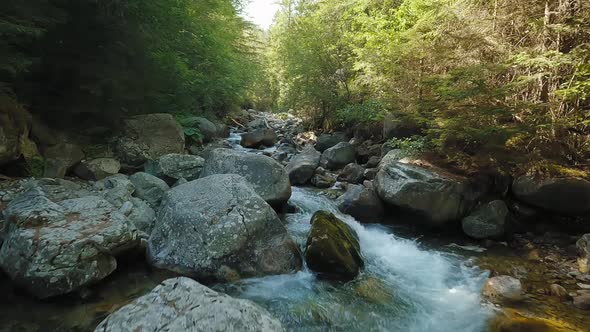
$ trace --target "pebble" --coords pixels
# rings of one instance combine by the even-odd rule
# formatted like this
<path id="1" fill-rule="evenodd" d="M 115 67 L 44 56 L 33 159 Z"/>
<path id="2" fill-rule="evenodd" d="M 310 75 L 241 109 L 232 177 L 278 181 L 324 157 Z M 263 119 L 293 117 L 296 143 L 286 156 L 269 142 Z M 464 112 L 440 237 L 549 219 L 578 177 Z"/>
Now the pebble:
<path id="1" fill-rule="evenodd" d="M 562 286 L 557 284 L 552 284 L 550 287 L 550 291 L 551 295 L 560 298 L 567 298 L 568 296 L 567 290 Z"/>
<path id="2" fill-rule="evenodd" d="M 586 290 L 590 290 L 590 286 L 589 284 L 577 283 L 577 286 L 582 289 Z"/>

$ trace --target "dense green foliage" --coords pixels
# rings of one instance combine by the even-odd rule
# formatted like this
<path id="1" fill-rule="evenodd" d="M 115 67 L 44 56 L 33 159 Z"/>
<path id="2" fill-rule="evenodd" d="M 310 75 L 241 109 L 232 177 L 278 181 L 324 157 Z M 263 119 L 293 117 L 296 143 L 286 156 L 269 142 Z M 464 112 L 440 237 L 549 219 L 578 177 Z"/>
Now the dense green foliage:
<path id="1" fill-rule="evenodd" d="M 429 144 L 449 159 L 462 163 L 513 164 L 546 159 L 559 164 L 572 165 L 585 164 L 590 156 L 590 2 L 577 0 L 520 1 L 502 0 L 284 0 L 275 24 L 271 29 L 265 59 L 267 64 L 268 90 L 276 109 L 302 111 L 315 125 L 328 128 L 381 120 L 385 113 L 400 115 L 420 124 Z"/>
<path id="2" fill-rule="evenodd" d="M 31 111 L 57 123 L 78 125 L 84 121 L 115 120 L 128 113 L 168 112 L 179 113 L 211 113 L 222 114 L 243 103 L 252 78 L 257 68 L 248 35 L 254 29 L 238 15 L 240 1 L 224 0 L 99 0 L 4 0 L 0 5 L 0 93 L 13 95 Z"/>

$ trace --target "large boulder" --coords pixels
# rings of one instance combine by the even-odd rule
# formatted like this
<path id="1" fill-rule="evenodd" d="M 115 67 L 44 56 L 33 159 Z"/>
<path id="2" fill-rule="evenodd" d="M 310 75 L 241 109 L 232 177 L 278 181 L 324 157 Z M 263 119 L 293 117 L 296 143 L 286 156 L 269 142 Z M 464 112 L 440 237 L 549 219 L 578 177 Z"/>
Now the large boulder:
<path id="1" fill-rule="evenodd" d="M 529 175 L 518 177 L 514 182 L 512 189 L 515 196 L 522 201 L 537 207 L 562 214 L 571 215 L 580 215 L 590 212 L 590 182 L 583 179 L 574 177 L 554 178 L 542 178 Z"/>
<path id="2" fill-rule="evenodd" d="M 338 177 L 338 180 L 353 184 L 363 183 L 364 178 L 364 173 L 365 169 L 361 166 L 355 163 L 351 163 L 346 165 Z"/>
<path id="3" fill-rule="evenodd" d="M 100 180 L 113 175 L 118 174 L 121 167 L 120 163 L 116 159 L 110 158 L 99 158 L 91 160 L 83 160 L 75 167 L 74 172 L 77 176 L 83 179 L 95 181 Z"/>
<path id="4" fill-rule="evenodd" d="M 61 143 L 48 148 L 44 151 L 45 163 L 45 167 L 43 176 L 49 178 L 63 178 L 70 169 L 84 159 L 84 153 L 78 145 L 69 143 Z"/>
<path id="5" fill-rule="evenodd" d="M 353 230 L 346 224 L 331 213 L 326 211 L 318 211 L 312 216 L 311 223 L 311 230 L 307 240 L 305 251 L 305 259 L 309 268 L 323 276 L 340 279 L 350 280 L 355 278 L 364 264 L 361 254 L 360 247 L 357 237 Z"/>
<path id="6" fill-rule="evenodd" d="M 448 222 L 461 220 L 477 197 L 477 193 L 473 190 L 468 182 L 463 178 L 448 174 L 439 170 L 423 168 L 415 165 L 405 164 L 398 162 L 393 162 L 381 165 L 374 182 L 376 192 L 387 204 L 422 216 L 422 221 L 427 225 L 438 227 L 442 227 Z"/>
<path id="7" fill-rule="evenodd" d="M 282 165 L 273 159 L 266 156 L 236 151 L 228 149 L 216 149 L 211 152 L 206 160 L 201 173 L 201 177 L 205 177 L 215 174 L 237 174 L 243 176 L 250 183 L 252 187 L 265 201 L 274 206 L 287 202 L 291 195 L 291 187 L 288 175 Z"/>
<path id="8" fill-rule="evenodd" d="M 95 182 L 93 186 L 94 190 L 98 192 L 103 198 L 116 207 L 119 208 L 124 204 L 132 199 L 132 195 L 135 191 L 135 187 L 131 181 L 130 181 L 128 176 L 121 174 L 117 174 Z"/>
<path id="9" fill-rule="evenodd" d="M 318 138 L 315 145 L 315 149 L 320 152 L 323 152 L 328 149 L 338 144 L 339 143 L 348 141 L 348 140 L 345 134 L 341 132 L 337 132 L 330 134 L 321 134 Z"/>
<path id="10" fill-rule="evenodd" d="M 202 135 L 202 139 L 204 143 L 210 142 L 216 138 L 220 136 L 220 131 L 218 127 L 212 122 L 205 118 L 201 117 L 190 117 L 182 120 L 182 124 L 186 127 L 190 127 L 197 128 Z"/>
<path id="11" fill-rule="evenodd" d="M 146 163 L 144 167 L 145 172 L 165 180 L 169 183 L 171 182 L 175 182 L 180 179 L 183 178 L 189 181 L 199 178 L 205 160 L 201 157 L 193 155 L 179 154 L 167 154 L 155 160 L 151 160 Z"/>
<path id="12" fill-rule="evenodd" d="M 148 160 L 154 160 L 164 155 L 172 153 L 183 153 L 185 144 L 184 131 L 171 114 L 148 114 L 131 117 L 125 120 L 122 134 L 117 143 L 116 149 L 121 161 L 126 164 L 134 166 L 140 166 Z"/>
<path id="13" fill-rule="evenodd" d="M 499 237 L 503 235 L 509 221 L 510 215 L 507 205 L 502 200 L 495 200 L 481 206 L 462 220 L 462 226 L 464 233 L 471 237 L 478 239 L 495 238 Z"/>
<path id="14" fill-rule="evenodd" d="M 483 286 L 482 293 L 483 296 L 493 303 L 501 304 L 505 303 L 522 301 L 524 298 L 524 291 L 520 280 L 510 276 L 504 275 L 500 275 L 487 279 Z"/>
<path id="15" fill-rule="evenodd" d="M 299 154 L 294 157 L 289 163 L 286 168 L 290 180 L 293 185 L 304 184 L 308 182 L 314 174 L 315 170 L 319 165 L 321 153 L 316 150 L 312 147 L 308 146 Z"/>
<path id="16" fill-rule="evenodd" d="M 225 331 L 264 332 L 284 331 L 279 321 L 273 318 L 266 310 L 249 300 L 237 299 L 214 291 L 188 278 L 181 277 L 166 280 L 147 294 L 126 305 L 110 315 L 97 326 L 94 332 L 126 332 L 149 331 L 159 332 L 170 331 L 201 332 Z"/>
<path id="17" fill-rule="evenodd" d="M 240 144 L 244 147 L 249 148 L 257 148 L 262 145 L 268 147 L 274 146 L 277 142 L 278 138 L 276 133 L 271 129 L 265 128 L 267 129 L 258 129 L 251 132 L 246 133 L 241 136 L 241 140 Z"/>
<path id="18" fill-rule="evenodd" d="M 287 233 L 285 228 L 274 211 L 252 188 L 245 178 L 234 174 L 221 174 L 208 176 L 179 186 L 170 190 L 166 195 L 159 212 L 158 219 L 149 239 L 148 246 L 148 258 L 155 266 L 204 279 L 231 280 L 236 278 L 288 273 L 299 269 L 301 264 L 298 249 Z"/>
<path id="19" fill-rule="evenodd" d="M 163 180 L 152 175 L 147 173 L 142 172 L 138 172 L 129 177 L 129 179 L 134 186 L 135 190 L 134 195 L 139 198 L 144 200 L 148 203 L 153 207 L 157 207 L 160 203 L 165 193 L 170 189 L 168 185 Z"/>
<path id="20" fill-rule="evenodd" d="M 134 247 L 137 243 L 137 232 L 134 226 L 112 205 L 100 197 L 92 196 L 64 200 L 58 203 L 51 202 L 39 186 L 31 185 L 29 189 L 12 201 L 4 212 L 7 219 L 11 221 L 7 227 L 5 240 L 0 252 L 0 266 L 5 273 L 13 279 L 15 283 L 26 289 L 38 298 L 45 298 L 71 292 L 81 287 L 97 282 L 112 273 L 117 266 L 115 256 L 122 251 Z"/>
<path id="21" fill-rule="evenodd" d="M 355 158 L 355 150 L 353 146 L 349 143 L 345 142 L 341 142 L 325 150 L 322 154 L 320 161 L 320 165 L 324 168 L 332 170 L 336 170 L 342 168 L 348 164 L 354 162 Z"/>
<path id="22" fill-rule="evenodd" d="M 337 199 L 338 208 L 342 212 L 350 215 L 359 221 L 364 222 L 380 222 L 382 219 L 385 213 L 384 205 L 378 196 L 372 190 L 360 185 L 349 184 L 346 193 Z"/>
<path id="23" fill-rule="evenodd" d="M 590 273 L 590 233 L 584 235 L 576 242 L 576 246 L 578 251 L 578 264 L 580 272 L 585 273 Z"/>

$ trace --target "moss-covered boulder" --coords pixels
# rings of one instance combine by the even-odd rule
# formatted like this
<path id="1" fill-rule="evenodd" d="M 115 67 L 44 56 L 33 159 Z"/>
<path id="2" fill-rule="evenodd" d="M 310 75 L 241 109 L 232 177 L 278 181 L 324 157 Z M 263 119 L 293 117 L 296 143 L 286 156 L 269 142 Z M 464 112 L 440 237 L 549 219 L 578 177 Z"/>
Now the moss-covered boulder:
<path id="1" fill-rule="evenodd" d="M 358 274 L 364 263 L 361 256 L 360 245 L 356 235 L 350 227 L 330 212 L 322 211 L 318 211 L 313 216 L 311 220 L 312 228 L 307 240 L 305 255 L 305 259 L 309 268 L 314 271 L 325 277 L 348 280 L 354 279 Z"/>

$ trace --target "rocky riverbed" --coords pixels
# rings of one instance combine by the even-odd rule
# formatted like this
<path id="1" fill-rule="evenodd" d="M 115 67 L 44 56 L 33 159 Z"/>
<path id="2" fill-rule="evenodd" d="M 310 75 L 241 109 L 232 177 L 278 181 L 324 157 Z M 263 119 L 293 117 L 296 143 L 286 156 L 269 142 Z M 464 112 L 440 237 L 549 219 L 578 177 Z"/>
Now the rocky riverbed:
<path id="1" fill-rule="evenodd" d="M 0 286 L 5 297 L 0 302 L 0 331 L 133 331 L 132 327 L 147 326 L 157 331 L 166 325 L 187 331 L 192 323 L 225 330 L 302 330 L 517 331 L 524 326 L 532 331 L 590 331 L 590 237 L 589 230 L 590 182 L 579 178 L 538 178 L 530 175 L 482 174 L 459 174 L 434 166 L 420 156 L 393 150 L 377 140 L 338 133 L 305 132 L 301 119 L 244 110 L 229 135 L 224 127 L 200 118 L 194 121 L 203 128 L 205 145 L 185 140 L 181 127 L 170 117 L 158 114 L 129 119 L 116 142 L 115 155 L 86 160 L 74 143 L 58 143 L 48 150 L 50 163 L 43 178 L 6 178 L 0 181 L 0 243 Z M 215 313 L 194 309 L 203 304 L 204 295 L 220 299 Z M 233 317 L 222 323 L 207 314 Z M 170 301 L 183 305 L 186 310 L 170 309 Z M 250 308 L 242 313 L 235 310 L 239 306 Z"/>

